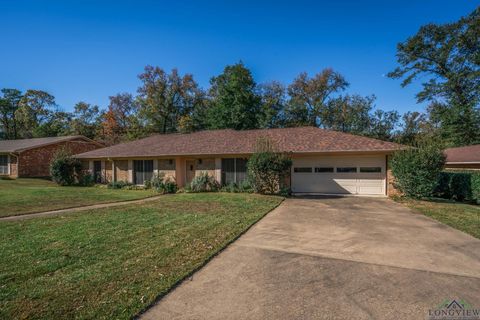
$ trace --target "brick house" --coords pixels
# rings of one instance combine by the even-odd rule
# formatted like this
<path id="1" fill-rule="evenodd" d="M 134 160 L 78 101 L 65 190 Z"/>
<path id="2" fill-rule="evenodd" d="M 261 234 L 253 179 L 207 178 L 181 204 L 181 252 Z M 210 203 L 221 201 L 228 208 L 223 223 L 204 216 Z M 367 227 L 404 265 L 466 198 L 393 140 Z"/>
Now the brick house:
<path id="1" fill-rule="evenodd" d="M 291 157 L 293 163 L 288 181 L 293 193 L 300 194 L 326 194 L 389 195 L 394 192 L 391 174 L 388 165 L 388 158 L 396 150 L 405 146 L 375 139 L 312 127 L 248 130 L 238 131 L 229 129 L 225 130 L 210 130 L 184 134 L 179 133 L 158 135 L 80 154 L 75 157 L 82 160 L 84 167 L 92 173 L 97 182 L 124 181 L 140 185 L 151 178 L 154 174 L 161 174 L 174 180 L 180 188 L 189 184 L 195 176 L 203 172 L 207 172 L 222 184 L 238 183 L 245 179 L 248 158 L 255 152 L 257 140 L 266 138 L 274 143 L 279 151 L 286 153 Z"/>
<path id="2" fill-rule="evenodd" d="M 13 178 L 22 177 L 45 177 L 49 176 L 49 168 L 52 157 L 60 148 L 67 148 L 73 154 L 83 153 L 103 147 L 103 145 L 83 136 L 64 136 L 60 137 L 35 138 L 29 139 L 5 140 L 0 140 L 0 176 L 8 176 Z"/>

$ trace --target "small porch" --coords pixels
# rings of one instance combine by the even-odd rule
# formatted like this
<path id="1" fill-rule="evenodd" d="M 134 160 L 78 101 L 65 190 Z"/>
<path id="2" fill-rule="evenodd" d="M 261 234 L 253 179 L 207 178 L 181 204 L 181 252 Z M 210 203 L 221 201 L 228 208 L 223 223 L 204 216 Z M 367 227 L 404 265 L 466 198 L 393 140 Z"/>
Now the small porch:
<path id="1" fill-rule="evenodd" d="M 96 183 L 106 183 L 118 181 L 126 181 L 138 185 L 142 185 L 154 176 L 163 174 L 165 178 L 175 181 L 179 187 L 184 187 L 192 181 L 195 176 L 205 172 L 214 177 L 220 184 L 224 185 L 232 183 L 239 183 L 246 179 L 246 171 L 247 157 L 176 157 L 174 158 L 147 158 L 125 159 L 93 159 L 84 162 L 84 169 L 89 171 L 93 176 Z"/>

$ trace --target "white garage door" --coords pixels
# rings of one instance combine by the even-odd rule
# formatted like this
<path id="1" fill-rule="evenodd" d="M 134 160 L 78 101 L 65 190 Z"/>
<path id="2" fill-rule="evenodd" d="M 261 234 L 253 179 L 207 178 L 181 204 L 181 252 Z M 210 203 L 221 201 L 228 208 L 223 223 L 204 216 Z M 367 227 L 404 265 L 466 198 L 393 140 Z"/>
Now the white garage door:
<path id="1" fill-rule="evenodd" d="M 385 195 L 386 170 L 385 165 L 386 159 L 384 155 L 379 156 L 327 156 L 296 158 L 293 159 L 292 172 L 292 192 L 297 193 L 349 194 L 372 195 Z"/>

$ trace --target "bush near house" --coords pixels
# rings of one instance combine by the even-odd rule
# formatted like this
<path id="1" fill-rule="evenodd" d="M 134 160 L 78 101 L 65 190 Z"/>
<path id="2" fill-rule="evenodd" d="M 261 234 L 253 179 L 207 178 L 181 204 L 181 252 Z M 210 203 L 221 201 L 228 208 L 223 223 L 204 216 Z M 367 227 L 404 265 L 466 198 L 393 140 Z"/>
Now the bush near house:
<path id="1" fill-rule="evenodd" d="M 201 172 L 200 174 L 193 178 L 190 184 L 190 191 L 193 192 L 205 192 L 218 191 L 220 187 L 219 183 L 216 181 L 215 177 L 212 176 L 207 173 L 209 172 Z"/>
<path id="2" fill-rule="evenodd" d="M 438 183 L 445 161 L 445 157 L 440 148 L 434 144 L 430 144 L 415 148 L 411 148 L 403 150 L 397 151 L 394 155 L 391 162 L 392 173 L 395 178 L 395 185 L 405 196 L 413 198 L 424 198 L 433 196 Z"/>
<path id="3" fill-rule="evenodd" d="M 444 171 L 446 172 L 441 172 L 438 184 L 435 190 L 435 195 L 442 198 L 455 200 L 458 201 L 473 201 L 480 204 L 480 172 L 462 172 Z"/>
<path id="4" fill-rule="evenodd" d="M 70 152 L 66 149 L 62 148 L 55 153 L 52 160 L 50 164 L 50 174 L 53 181 L 62 186 L 74 185 L 78 181 L 84 181 L 81 177 L 82 173 L 82 168 L 80 160 L 73 158 Z"/>
<path id="5" fill-rule="evenodd" d="M 257 151 L 252 155 L 247 164 L 247 170 L 249 179 L 254 192 L 265 194 L 276 194 L 280 192 L 284 192 L 285 188 L 283 184 L 285 180 L 285 176 L 289 173 L 292 163 L 291 159 L 284 154 L 275 151 L 275 149 L 270 141 L 265 139 L 257 141 Z"/>

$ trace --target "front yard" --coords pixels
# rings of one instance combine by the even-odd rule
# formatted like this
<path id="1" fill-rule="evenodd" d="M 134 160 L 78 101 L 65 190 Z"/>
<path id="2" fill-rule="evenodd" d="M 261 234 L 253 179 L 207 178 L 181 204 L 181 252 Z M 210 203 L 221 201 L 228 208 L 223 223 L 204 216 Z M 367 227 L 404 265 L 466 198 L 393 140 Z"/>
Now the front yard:
<path id="1" fill-rule="evenodd" d="M 153 302 L 158 296 L 166 293 L 171 287 L 205 262 L 281 202 L 283 198 L 246 194 L 205 193 L 201 194 L 188 194 L 166 195 L 147 204 L 134 205 L 68 214 L 61 216 L 0 223 L 0 319 L 130 319 Z"/>
<path id="2" fill-rule="evenodd" d="M 407 200 L 401 200 L 401 202 L 425 215 L 445 224 L 469 234 L 480 239 L 480 206 L 461 203 L 445 200 L 429 201 Z"/>
<path id="3" fill-rule="evenodd" d="M 53 210 L 88 205 L 111 202 L 139 199 L 155 195 L 154 191 L 148 190 L 113 190 L 102 187 L 61 187 L 50 181 L 41 179 L 27 179 L 5 180 L 0 179 L 0 217 L 5 216 L 18 215 L 36 212 Z"/>

